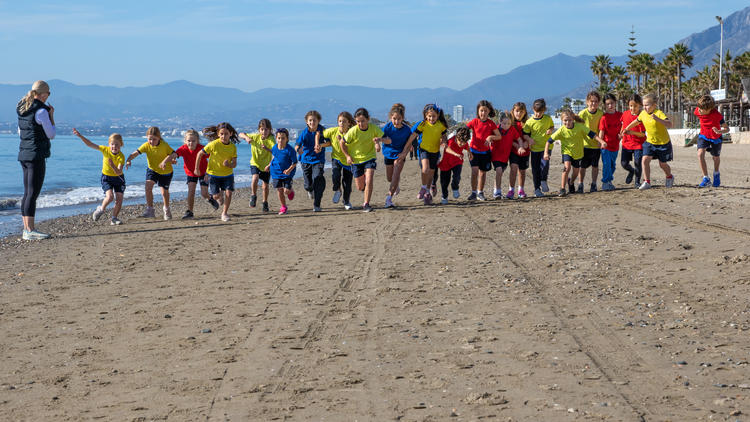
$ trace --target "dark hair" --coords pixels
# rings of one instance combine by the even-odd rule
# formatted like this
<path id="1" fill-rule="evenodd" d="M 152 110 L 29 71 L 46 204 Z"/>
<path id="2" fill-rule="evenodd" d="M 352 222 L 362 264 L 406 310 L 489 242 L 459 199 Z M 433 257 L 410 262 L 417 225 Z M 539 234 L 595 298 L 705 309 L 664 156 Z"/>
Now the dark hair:
<path id="1" fill-rule="evenodd" d="M 265 118 L 264 118 L 260 120 L 258 124 L 258 129 L 259 129 L 264 126 L 271 130 L 273 130 L 272 125 L 269 119 Z"/>
<path id="2" fill-rule="evenodd" d="M 399 103 L 394 103 L 389 112 L 389 117 L 391 116 L 395 113 L 399 114 L 402 118 L 405 117 L 405 107 L 403 104 Z"/>
<path id="3" fill-rule="evenodd" d="M 610 93 L 607 93 L 604 97 L 604 101 L 611 100 L 616 103 L 617 101 L 617 100 L 614 94 Z"/>
<path id="4" fill-rule="evenodd" d="M 280 133 L 282 133 L 286 135 L 287 141 L 289 140 L 289 133 L 287 129 L 282 127 L 282 128 L 277 129 L 275 133 L 277 135 Z"/>
<path id="5" fill-rule="evenodd" d="M 561 119 L 563 115 L 568 114 L 572 117 L 574 121 L 580 123 L 584 123 L 583 119 L 578 115 L 568 108 L 562 110 L 560 114 Z"/>
<path id="6" fill-rule="evenodd" d="M 217 128 L 214 124 L 213 126 L 209 126 L 202 129 L 203 136 L 207 138 L 210 141 L 214 141 L 217 137 L 217 132 L 218 132 Z"/>
<path id="7" fill-rule="evenodd" d="M 587 94 L 586 99 L 587 100 L 592 99 L 590 98 L 595 98 L 599 101 L 601 101 L 601 96 L 599 93 L 599 92 L 592 90 Z"/>
<path id="8" fill-rule="evenodd" d="M 628 102 L 632 101 L 640 105 L 642 105 L 643 102 L 641 97 L 639 94 L 635 93 L 634 93 L 629 97 L 629 101 Z"/>
<path id="9" fill-rule="evenodd" d="M 440 121 L 447 129 L 448 127 L 447 121 L 445 118 L 444 111 L 439 107 L 435 104 L 431 104 L 426 104 L 423 110 L 423 117 L 426 121 L 426 114 L 430 111 L 435 111 L 438 115 L 438 121 Z"/>
<path id="10" fill-rule="evenodd" d="M 491 102 L 487 100 L 480 100 L 477 105 L 476 108 L 476 113 L 478 117 L 478 115 L 480 107 L 486 107 L 489 109 L 489 113 L 488 118 L 492 118 L 496 117 L 496 112 Z"/>
<path id="11" fill-rule="evenodd" d="M 471 136 L 471 131 L 468 127 L 464 126 L 458 128 L 455 135 L 456 140 L 464 142 L 468 142 Z"/>
<path id="12" fill-rule="evenodd" d="M 505 112 L 501 112 L 498 117 L 498 122 L 501 122 L 506 119 L 513 121 L 513 118 L 511 114 Z"/>
<path id="13" fill-rule="evenodd" d="M 716 107 L 715 100 L 709 95 L 704 95 L 698 100 L 697 104 L 698 108 L 702 110 L 712 110 Z"/>
<path id="14" fill-rule="evenodd" d="M 547 110 L 546 102 L 544 98 L 539 98 L 533 101 L 532 108 L 535 112 L 543 112 Z"/>
<path id="15" fill-rule="evenodd" d="M 163 139 L 159 128 L 155 126 L 152 126 L 148 128 L 147 132 L 147 136 L 151 136 L 152 135 L 157 137 L 161 141 L 163 141 Z"/>
<path id="16" fill-rule="evenodd" d="M 339 113 L 338 118 L 337 120 L 341 118 L 342 117 L 346 120 L 349 126 L 349 127 L 353 127 L 356 123 L 352 115 L 347 111 L 341 111 L 343 112 Z"/>
<path id="17" fill-rule="evenodd" d="M 361 116 L 367 119 L 369 123 L 370 116 L 368 111 L 366 108 L 360 107 L 362 108 L 359 108 L 355 111 L 354 116 L 355 118 Z"/>
<path id="18" fill-rule="evenodd" d="M 526 106 L 524 102 L 518 102 L 513 105 L 513 107 L 510 114 L 513 125 L 514 124 L 518 121 L 522 122 L 520 123 L 525 123 L 525 122 L 528 118 L 528 114 Z M 524 114 L 521 119 L 517 120 L 514 113 L 511 112 L 517 108 L 524 112 Z M 542 101 L 544 101 L 543 98 Z"/>
<path id="19" fill-rule="evenodd" d="M 304 119 L 307 121 L 308 117 L 313 116 L 320 122 L 322 120 L 322 116 L 321 115 L 318 111 L 314 110 L 309 110 L 305 115 Z"/>
<path id="20" fill-rule="evenodd" d="M 237 131 L 234 129 L 232 125 L 227 122 L 223 122 L 216 125 L 215 129 L 217 134 L 221 129 L 225 129 L 229 131 L 230 133 L 230 141 L 235 144 L 239 143 L 240 141 Z"/>

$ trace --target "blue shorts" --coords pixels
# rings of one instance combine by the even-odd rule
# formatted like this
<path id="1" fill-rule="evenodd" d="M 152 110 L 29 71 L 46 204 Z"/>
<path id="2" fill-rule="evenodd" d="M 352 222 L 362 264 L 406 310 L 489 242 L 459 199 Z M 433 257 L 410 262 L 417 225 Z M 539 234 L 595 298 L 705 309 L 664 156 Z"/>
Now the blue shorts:
<path id="1" fill-rule="evenodd" d="M 194 183 L 199 183 L 201 187 L 202 186 L 208 186 L 208 184 L 203 176 L 197 176 L 199 177 L 193 176 L 187 176 L 187 180 L 186 182 L 187 184 Z"/>
<path id="2" fill-rule="evenodd" d="M 440 152 L 429 152 L 419 147 L 419 155 L 420 161 L 423 159 L 427 159 L 429 163 L 429 168 L 433 170 L 437 168 L 437 166 L 440 156 Z"/>
<path id="3" fill-rule="evenodd" d="M 584 169 L 590 167 L 598 168 L 601 155 L 601 150 L 597 148 L 584 148 L 584 154 L 580 161 L 580 167 Z"/>
<path id="4" fill-rule="evenodd" d="M 562 162 L 570 162 L 572 168 L 580 168 L 581 166 L 581 159 L 573 159 L 571 155 L 566 154 L 562 154 Z"/>
<path id="5" fill-rule="evenodd" d="M 126 185 L 125 181 L 124 176 L 110 176 L 102 174 L 101 179 L 101 183 L 102 189 L 105 193 L 111 189 L 116 193 L 124 193 Z"/>
<path id="6" fill-rule="evenodd" d="M 376 159 L 372 159 L 365 162 L 357 164 L 352 164 L 351 168 L 354 178 L 360 177 L 365 175 L 365 169 L 371 169 L 375 170 L 377 166 L 376 165 Z"/>
<path id="7" fill-rule="evenodd" d="M 174 173 L 165 174 L 161 174 L 156 172 L 149 168 L 146 168 L 146 181 L 150 180 L 156 183 L 160 187 L 168 191 Z"/>
<path id="8" fill-rule="evenodd" d="M 251 165 L 250 170 L 251 175 L 259 174 L 259 179 L 263 181 L 264 183 L 268 184 L 270 180 L 270 172 L 264 171 L 259 169 L 257 166 Z"/>
<path id="9" fill-rule="evenodd" d="M 211 194 L 213 195 L 217 194 L 221 191 L 235 191 L 234 180 L 234 174 L 227 176 L 217 176 L 209 175 L 209 189 Z"/>
<path id="10" fill-rule="evenodd" d="M 273 179 L 272 184 L 273 187 L 278 189 L 279 188 L 285 188 L 291 190 L 292 190 L 292 184 L 293 180 L 290 176 L 290 178 L 282 179 Z"/>
<path id="11" fill-rule="evenodd" d="M 720 156 L 722 146 L 723 138 L 713 139 L 708 138 L 704 135 L 699 135 L 697 142 L 697 149 L 704 149 L 709 152 L 712 156 L 716 157 Z"/>
<path id="12" fill-rule="evenodd" d="M 649 156 L 657 159 L 661 162 L 665 162 L 672 161 L 673 157 L 673 151 L 671 142 L 661 145 L 655 145 L 648 142 L 644 142 L 643 147 L 643 156 Z"/>
<path id="13" fill-rule="evenodd" d="M 479 170 L 485 172 L 489 171 L 492 167 L 491 152 L 480 153 L 472 151 L 472 158 L 470 161 L 470 167 L 478 167 Z"/>

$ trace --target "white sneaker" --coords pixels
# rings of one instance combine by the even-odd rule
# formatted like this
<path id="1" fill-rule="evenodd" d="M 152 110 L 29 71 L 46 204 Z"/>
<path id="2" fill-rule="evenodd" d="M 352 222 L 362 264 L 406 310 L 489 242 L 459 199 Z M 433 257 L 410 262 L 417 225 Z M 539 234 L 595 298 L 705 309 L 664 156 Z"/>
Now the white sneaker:
<path id="1" fill-rule="evenodd" d="M 336 191 L 335 191 L 332 198 L 332 202 L 335 204 L 339 203 L 342 194 L 340 190 Z"/>
<path id="2" fill-rule="evenodd" d="M 674 175 L 671 176 L 673 177 L 665 179 L 665 187 L 669 188 L 673 187 L 674 183 Z"/>
<path id="3" fill-rule="evenodd" d="M 222 214 L 221 216 L 221 220 L 224 222 L 226 222 L 230 221 L 230 217 L 226 214 Z"/>
<path id="4" fill-rule="evenodd" d="M 41 240 L 49 238 L 51 236 L 48 234 L 39 232 L 35 230 L 30 231 L 24 230 L 22 235 L 22 239 L 25 240 Z"/>
<path id="5" fill-rule="evenodd" d="M 123 222 L 116 217 L 112 217 L 110 223 L 112 225 L 121 225 L 122 223 Z"/>
<path id="6" fill-rule="evenodd" d="M 151 218 L 155 217 L 155 211 L 153 207 L 146 207 L 146 208 L 142 214 L 141 216 L 147 218 L 151 217 Z"/>
<path id="7" fill-rule="evenodd" d="M 352 208 L 352 207 L 351 203 L 348 202 L 344 204 L 344 209 L 347 210 L 351 210 Z"/>
<path id="8" fill-rule="evenodd" d="M 644 190 L 652 188 L 651 187 L 650 183 L 648 181 L 644 181 L 639 188 L 640 190 Z"/>
<path id="9" fill-rule="evenodd" d="M 104 208 L 103 210 L 101 206 L 98 206 L 92 215 L 93 221 L 98 221 L 98 220 L 104 212 Z"/>
<path id="10" fill-rule="evenodd" d="M 545 192 L 549 192 L 549 188 L 547 183 L 548 182 L 543 180 L 540 185 L 541 191 L 547 193 Z"/>
<path id="11" fill-rule="evenodd" d="M 460 197 L 460 193 L 459 190 L 455 190 L 451 191 L 453 192 L 453 196 L 456 200 L 457 199 Z"/>
<path id="12" fill-rule="evenodd" d="M 171 220 L 172 218 L 172 216 L 171 211 L 169 207 L 163 207 L 164 216 L 164 220 Z"/>

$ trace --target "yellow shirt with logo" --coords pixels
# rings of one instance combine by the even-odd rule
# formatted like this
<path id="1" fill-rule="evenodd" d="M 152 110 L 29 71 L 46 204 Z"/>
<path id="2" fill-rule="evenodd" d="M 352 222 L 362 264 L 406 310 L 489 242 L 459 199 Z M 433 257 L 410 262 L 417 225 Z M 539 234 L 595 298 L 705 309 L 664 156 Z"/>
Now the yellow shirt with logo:
<path id="1" fill-rule="evenodd" d="M 670 138 L 667 129 L 664 125 L 658 122 L 648 113 L 643 109 L 638 116 L 638 120 L 645 126 L 647 138 L 646 141 L 654 145 L 664 145 L 670 143 Z M 667 116 L 662 111 L 657 109 L 653 114 L 657 117 L 663 120 L 667 120 Z"/>
<path id="2" fill-rule="evenodd" d="M 109 176 L 115 177 L 120 176 L 112 170 L 109 161 L 111 159 L 115 167 L 118 167 L 124 165 L 125 157 L 122 151 L 119 151 L 118 154 L 113 154 L 108 146 L 104 145 L 98 145 L 99 149 L 102 154 L 103 158 L 102 170 L 102 174 Z"/>
<path id="3" fill-rule="evenodd" d="M 572 159 L 577 160 L 583 158 L 584 141 L 591 139 L 591 135 L 595 133 L 589 129 L 586 125 L 576 122 L 572 128 L 568 128 L 564 126 L 561 127 L 550 136 L 554 140 L 559 140 L 561 143 L 561 153 L 564 155 L 569 155 Z"/>
<path id="4" fill-rule="evenodd" d="M 205 153 L 209 154 L 207 173 L 210 175 L 222 177 L 232 175 L 233 173 L 233 168 L 227 167 L 222 163 L 226 160 L 230 160 L 237 157 L 236 145 L 234 143 L 224 144 L 220 139 L 216 139 L 204 147 Z"/>
<path id="5" fill-rule="evenodd" d="M 162 161 L 174 151 L 162 138 L 157 146 L 153 146 L 148 142 L 146 142 L 139 147 L 138 151 L 147 156 L 147 167 L 158 174 L 166 175 L 173 172 L 171 161 L 167 161 L 164 169 L 162 170 L 159 166 Z"/>
<path id="6" fill-rule="evenodd" d="M 420 148 L 428 152 L 433 153 L 439 152 L 441 137 L 448 130 L 442 122 L 437 121 L 434 125 L 425 120 L 417 124 L 416 132 L 421 133 L 422 135 L 422 139 L 420 144 Z"/>
<path id="7" fill-rule="evenodd" d="M 547 134 L 547 130 L 554 127 L 554 123 L 550 115 L 544 114 L 541 118 L 529 117 L 525 123 L 523 129 L 524 133 L 530 136 L 534 141 L 530 149 L 534 152 L 544 152 L 546 141 L 550 138 Z"/>
<path id="8" fill-rule="evenodd" d="M 256 167 L 261 171 L 265 171 L 266 166 L 268 166 L 272 157 L 270 150 L 275 144 L 275 140 L 272 134 L 267 137 L 262 139 L 260 133 L 246 134 L 251 140 L 251 158 L 250 165 Z M 269 148 L 267 150 L 263 147 Z"/>
<path id="9" fill-rule="evenodd" d="M 596 113 L 592 113 L 586 108 L 579 113 L 579 117 L 581 117 L 588 128 L 595 133 L 599 133 L 599 123 L 604 114 L 603 109 L 597 109 Z M 600 144 L 595 140 L 587 137 L 584 143 L 584 148 L 595 149 L 601 149 Z"/>
<path id="10" fill-rule="evenodd" d="M 383 136 L 383 131 L 377 125 L 369 124 L 368 129 L 364 131 L 360 129 L 358 125 L 353 126 L 346 134 L 344 138 L 346 142 L 349 155 L 352 157 L 353 164 L 358 164 L 366 162 L 376 158 L 376 154 L 375 145 L 372 139 Z M 346 160 L 344 160 L 343 164 L 346 164 Z"/>

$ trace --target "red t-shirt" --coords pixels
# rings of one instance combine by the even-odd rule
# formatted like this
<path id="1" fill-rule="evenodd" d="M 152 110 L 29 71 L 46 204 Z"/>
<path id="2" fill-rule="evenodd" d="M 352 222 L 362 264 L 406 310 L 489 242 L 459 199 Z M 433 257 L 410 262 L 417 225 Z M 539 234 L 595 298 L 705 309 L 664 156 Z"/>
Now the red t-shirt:
<path id="1" fill-rule="evenodd" d="M 700 135 L 703 135 L 709 139 L 715 140 L 720 138 L 722 135 L 716 133 L 711 129 L 714 128 L 721 129 L 721 125 L 725 123 L 723 116 L 715 108 L 705 115 L 701 114 L 697 106 L 693 113 L 699 118 L 700 126 Z"/>
<path id="2" fill-rule="evenodd" d="M 499 128 L 502 138 L 498 141 L 493 142 L 491 147 L 492 155 L 492 161 L 497 161 L 507 163 L 509 159 L 509 157 L 512 147 L 513 141 L 521 137 L 516 126 L 511 126 L 506 132 Z"/>
<path id="3" fill-rule="evenodd" d="M 518 149 L 518 148 L 512 145 L 511 146 L 511 152 L 515 155 L 521 157 L 529 156 L 531 153 L 530 147 L 526 149 L 525 153 L 523 154 L 519 154 Z M 516 129 L 518 134 L 523 134 L 523 122 L 517 121 L 514 124 L 515 129 Z M 520 138 L 519 143 L 523 141 L 524 140 Z"/>
<path id="4" fill-rule="evenodd" d="M 205 146 L 199 143 L 194 151 L 190 150 L 187 145 L 180 146 L 175 152 L 178 156 L 183 158 L 184 166 L 184 170 L 187 176 L 193 177 L 197 177 L 194 172 L 196 159 L 198 154 Z M 202 175 L 206 173 L 208 162 L 208 155 L 204 155 L 201 160 L 200 170 Z"/>
<path id="5" fill-rule="evenodd" d="M 449 139 L 448 144 L 446 148 L 450 148 L 452 151 L 457 153 L 461 155 L 460 158 L 453 155 L 445 151 L 443 152 L 441 161 L 437 167 L 442 171 L 447 171 L 458 165 L 463 164 L 463 152 L 470 148 L 467 142 L 463 147 L 459 146 L 455 139 L 455 136 Z"/>
<path id="6" fill-rule="evenodd" d="M 622 139 L 622 147 L 631 150 L 641 150 L 646 137 L 639 137 L 635 135 L 625 134 Z M 626 110 L 621 117 L 622 127 L 626 127 L 635 120 L 637 120 L 637 115 L 633 115 L 630 110 Z M 642 123 L 640 123 L 629 130 L 639 132 L 645 134 L 645 128 Z"/>
<path id="7" fill-rule="evenodd" d="M 599 123 L 599 132 L 604 131 L 604 136 L 603 140 L 607 143 L 606 149 L 609 151 L 618 152 L 620 141 L 618 136 L 622 127 L 622 112 L 616 111 L 613 113 L 604 113 Z"/>
<path id="8" fill-rule="evenodd" d="M 467 127 L 473 131 L 473 136 L 470 142 L 470 148 L 475 151 L 480 152 L 486 152 L 490 150 L 490 146 L 486 144 L 486 138 L 491 135 L 498 127 L 492 120 L 488 119 L 483 122 L 478 118 L 476 118 L 467 123 Z"/>

